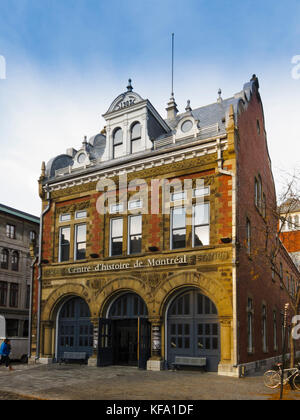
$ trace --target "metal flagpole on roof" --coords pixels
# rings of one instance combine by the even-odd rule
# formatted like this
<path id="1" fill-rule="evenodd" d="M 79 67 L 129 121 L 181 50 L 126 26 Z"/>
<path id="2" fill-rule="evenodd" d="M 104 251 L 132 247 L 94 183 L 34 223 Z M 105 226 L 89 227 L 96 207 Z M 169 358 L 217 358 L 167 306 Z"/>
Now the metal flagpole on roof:
<path id="1" fill-rule="evenodd" d="M 174 33 L 172 33 L 172 91 L 171 95 L 174 96 Z"/>

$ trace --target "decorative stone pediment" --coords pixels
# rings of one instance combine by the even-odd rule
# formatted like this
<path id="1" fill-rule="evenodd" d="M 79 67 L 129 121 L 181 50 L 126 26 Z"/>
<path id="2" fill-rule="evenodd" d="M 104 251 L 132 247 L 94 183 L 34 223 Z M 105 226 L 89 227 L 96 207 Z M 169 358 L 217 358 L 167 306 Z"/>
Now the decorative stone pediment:
<path id="1" fill-rule="evenodd" d="M 138 103 L 143 101 L 143 99 L 141 96 L 134 92 L 125 92 L 118 96 L 113 102 L 109 108 L 106 114 L 107 114 L 124 109 L 128 108 Z"/>

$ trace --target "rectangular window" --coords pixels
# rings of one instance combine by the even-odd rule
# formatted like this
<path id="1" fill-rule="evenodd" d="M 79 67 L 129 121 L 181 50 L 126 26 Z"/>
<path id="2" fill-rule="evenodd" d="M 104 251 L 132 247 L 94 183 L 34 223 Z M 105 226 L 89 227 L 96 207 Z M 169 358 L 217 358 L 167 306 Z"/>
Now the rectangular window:
<path id="1" fill-rule="evenodd" d="M 59 249 L 59 262 L 62 262 L 69 261 L 70 257 L 70 237 L 71 231 L 70 227 L 65 227 L 60 229 L 60 239 L 59 244 L 60 242 Z"/>
<path id="2" fill-rule="evenodd" d="M 110 207 L 110 213 L 115 214 L 115 213 L 119 213 L 123 211 L 123 205 L 122 203 L 120 204 L 112 204 Z"/>
<path id="3" fill-rule="evenodd" d="M 78 219 L 82 219 L 87 218 L 87 211 L 79 211 L 77 212 L 76 213 L 75 218 Z"/>
<path id="4" fill-rule="evenodd" d="M 142 208 L 142 200 L 133 200 L 128 203 L 128 208 L 129 210 L 133 210 Z"/>
<path id="5" fill-rule="evenodd" d="M 60 216 L 60 222 L 66 222 L 71 220 L 71 215 L 69 214 L 63 214 L 61 215 Z"/>
<path id="6" fill-rule="evenodd" d="M 263 305 L 262 310 L 262 330 L 263 348 L 263 352 L 267 352 L 267 310 L 265 305 Z"/>
<path id="7" fill-rule="evenodd" d="M 122 255 L 123 251 L 123 219 L 119 218 L 117 219 L 113 219 L 111 220 L 110 239 L 110 256 L 118 256 Z"/>
<path id="8" fill-rule="evenodd" d="M 76 225 L 75 228 L 75 260 L 82 260 L 86 258 L 86 238 L 87 228 L 85 224 L 83 225 Z"/>
<path id="9" fill-rule="evenodd" d="M 275 282 L 275 268 L 274 264 L 272 264 L 271 269 L 272 277 L 272 281 Z"/>
<path id="10" fill-rule="evenodd" d="M 172 249 L 176 249 L 185 248 L 186 246 L 186 209 L 181 207 L 179 208 L 173 208 L 171 211 L 171 247 Z"/>
<path id="11" fill-rule="evenodd" d="M 0 282 L 0 306 L 6 306 L 7 304 L 7 295 L 8 287 L 7 282 Z"/>
<path id="12" fill-rule="evenodd" d="M 182 191 L 180 192 L 172 193 L 171 196 L 171 200 L 172 202 L 186 200 L 186 194 L 185 190 L 183 193 Z"/>
<path id="13" fill-rule="evenodd" d="M 18 299 L 19 285 L 14 283 L 11 283 L 10 286 L 10 291 L 9 306 L 15 308 L 19 307 L 18 306 Z"/>
<path id="14" fill-rule="evenodd" d="M 201 188 L 195 189 L 193 191 L 193 197 L 199 197 L 206 196 L 210 194 L 210 187 L 203 187 L 205 188 Z"/>
<path id="15" fill-rule="evenodd" d="M 14 225 L 8 224 L 6 226 L 6 236 L 11 239 L 16 239 L 16 227 Z"/>
<path id="16" fill-rule="evenodd" d="M 278 349 L 277 336 L 277 318 L 276 311 L 273 311 L 273 334 L 274 350 L 276 351 Z"/>
<path id="17" fill-rule="evenodd" d="M 140 215 L 136 216 L 130 216 L 129 219 L 129 225 L 128 229 L 129 235 L 129 246 L 128 253 L 131 254 L 137 254 L 142 252 L 142 217 L 143 216 Z"/>
<path id="18" fill-rule="evenodd" d="M 255 198 L 254 196 L 255 200 L 255 204 L 258 208 L 258 182 L 256 178 L 255 179 L 254 181 L 255 185 L 254 191 L 255 193 Z"/>
<path id="19" fill-rule="evenodd" d="M 7 319 L 6 322 L 6 333 L 7 337 L 18 337 L 19 335 L 19 321 L 17 320 L 11 319 Z"/>
<path id="20" fill-rule="evenodd" d="M 246 226 L 246 239 L 247 253 L 250 257 L 251 253 L 251 225 L 249 219 L 247 219 Z"/>
<path id="21" fill-rule="evenodd" d="M 248 300 L 247 313 L 247 324 L 248 332 L 247 330 L 248 344 L 247 342 L 248 351 L 249 353 L 253 353 L 253 300 L 249 298 Z"/>
<path id="22" fill-rule="evenodd" d="M 193 211 L 193 246 L 195 247 L 209 245 L 210 241 L 210 203 L 204 203 L 195 205 L 194 204 Z"/>

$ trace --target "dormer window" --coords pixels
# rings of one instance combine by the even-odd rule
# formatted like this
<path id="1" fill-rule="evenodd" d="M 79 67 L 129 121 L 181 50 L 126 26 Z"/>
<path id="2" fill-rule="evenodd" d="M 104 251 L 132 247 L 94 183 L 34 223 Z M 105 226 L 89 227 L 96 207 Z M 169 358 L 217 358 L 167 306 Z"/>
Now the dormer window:
<path id="1" fill-rule="evenodd" d="M 114 133 L 113 138 L 113 157 L 114 159 L 119 157 L 123 155 L 123 133 L 121 128 L 117 128 Z"/>
<path id="2" fill-rule="evenodd" d="M 181 126 L 181 131 L 184 133 L 186 133 L 190 131 L 193 127 L 193 122 L 190 120 L 188 120 L 184 122 Z"/>
<path id="3" fill-rule="evenodd" d="M 135 123 L 134 123 L 131 129 L 131 153 L 135 153 L 141 150 L 141 124 L 137 122 Z"/>
<path id="4" fill-rule="evenodd" d="M 87 157 L 85 153 L 81 153 L 78 157 L 77 160 L 79 164 L 83 164 L 86 160 L 86 156 Z"/>

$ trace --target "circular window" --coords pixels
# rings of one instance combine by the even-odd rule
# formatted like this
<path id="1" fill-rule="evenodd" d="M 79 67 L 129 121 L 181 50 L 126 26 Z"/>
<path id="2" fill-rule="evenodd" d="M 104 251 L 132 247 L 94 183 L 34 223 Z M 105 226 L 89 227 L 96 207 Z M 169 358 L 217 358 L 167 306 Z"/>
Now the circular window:
<path id="1" fill-rule="evenodd" d="M 83 153 L 82 153 L 78 156 L 77 160 L 79 164 L 80 164 L 84 163 L 86 159 L 86 155 Z"/>
<path id="2" fill-rule="evenodd" d="M 182 132 L 187 133 L 185 132 L 189 132 L 192 128 L 193 126 L 193 122 L 190 120 L 188 120 L 184 122 L 181 127 Z"/>

